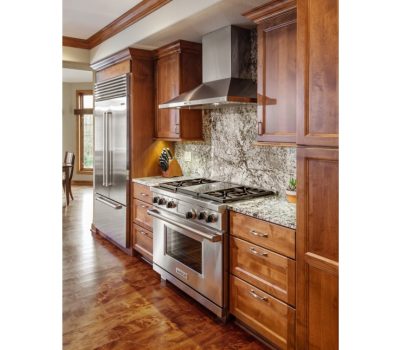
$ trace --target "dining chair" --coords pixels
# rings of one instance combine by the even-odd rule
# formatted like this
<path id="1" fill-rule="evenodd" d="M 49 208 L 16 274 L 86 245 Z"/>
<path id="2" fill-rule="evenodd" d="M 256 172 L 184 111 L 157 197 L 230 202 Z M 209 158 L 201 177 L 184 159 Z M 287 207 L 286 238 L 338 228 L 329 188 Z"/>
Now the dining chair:
<path id="1" fill-rule="evenodd" d="M 68 166 L 69 167 L 68 178 L 68 182 L 65 173 L 63 175 L 63 187 L 67 197 L 67 203 L 69 202 L 68 199 L 69 199 L 69 195 L 73 201 L 74 198 L 72 194 L 71 185 L 74 169 L 75 156 L 73 152 L 68 152 L 68 150 L 65 154 L 64 161 L 64 166 Z"/>

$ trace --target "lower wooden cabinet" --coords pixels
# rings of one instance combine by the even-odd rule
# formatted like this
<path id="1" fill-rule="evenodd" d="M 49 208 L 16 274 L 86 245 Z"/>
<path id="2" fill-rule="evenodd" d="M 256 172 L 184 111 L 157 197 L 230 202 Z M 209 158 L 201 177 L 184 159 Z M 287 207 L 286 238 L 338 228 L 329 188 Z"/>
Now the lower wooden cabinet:
<path id="1" fill-rule="evenodd" d="M 230 212 L 230 234 L 234 236 L 248 241 L 286 256 L 293 258 L 295 258 L 295 230 L 278 225 L 246 215 L 234 212 Z"/>
<path id="2" fill-rule="evenodd" d="M 268 294 L 234 276 L 230 276 L 230 312 L 238 319 L 253 329 L 261 335 L 282 349 L 295 349 L 295 345 L 294 341 L 295 335 L 295 309 L 282 302 Z"/>
<path id="3" fill-rule="evenodd" d="M 152 232 L 145 229 L 137 225 L 133 225 L 133 248 L 149 260 L 152 261 L 153 257 L 153 237 Z"/>
<path id="4" fill-rule="evenodd" d="M 142 184 L 134 183 L 133 185 L 132 218 L 131 229 L 132 235 L 131 237 L 132 241 L 132 246 L 133 250 L 139 253 L 149 261 L 152 262 L 153 256 L 153 236 L 152 231 L 153 221 L 151 216 L 147 212 L 147 210 L 152 208 L 152 195 L 150 187 Z"/>
<path id="5" fill-rule="evenodd" d="M 147 212 L 148 208 L 149 209 L 153 207 L 149 204 L 140 200 L 134 198 L 133 203 L 133 219 L 135 223 L 141 225 L 150 230 L 152 230 L 152 218 Z"/>
<path id="6" fill-rule="evenodd" d="M 231 273 L 279 299 L 291 305 L 295 305 L 295 261 L 291 259 L 268 250 L 235 237 L 230 237 L 230 269 Z"/>

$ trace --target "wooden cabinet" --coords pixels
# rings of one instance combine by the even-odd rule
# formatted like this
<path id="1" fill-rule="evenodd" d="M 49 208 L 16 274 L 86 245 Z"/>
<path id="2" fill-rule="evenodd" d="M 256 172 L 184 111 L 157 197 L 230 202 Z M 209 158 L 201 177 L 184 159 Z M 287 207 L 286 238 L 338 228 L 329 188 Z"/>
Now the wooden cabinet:
<path id="1" fill-rule="evenodd" d="M 236 317 L 243 324 L 264 339 L 282 349 L 294 349 L 295 331 L 296 273 L 296 261 L 290 257 L 295 257 L 295 231 L 287 228 L 235 212 L 230 212 L 230 313 Z"/>
<path id="2" fill-rule="evenodd" d="M 247 282 L 252 284 L 260 289 L 281 300 L 295 306 L 295 261 L 291 259 L 268 250 L 256 245 L 237 238 L 230 237 L 230 269 L 231 273 Z"/>
<path id="3" fill-rule="evenodd" d="M 152 243 L 153 245 L 153 240 L 152 231 L 144 229 L 144 228 L 134 224 L 133 227 L 133 249 L 134 249 L 149 260 L 150 261 L 152 261 L 153 256 L 152 254 L 153 250 Z"/>
<path id="4" fill-rule="evenodd" d="M 167 140 L 200 140 L 203 138 L 202 133 L 202 110 L 175 109 L 159 109 L 158 105 L 166 102 L 182 93 L 192 89 L 201 84 L 202 80 L 202 61 L 201 44 L 180 40 L 156 50 L 156 138 Z"/>
<path id="5" fill-rule="evenodd" d="M 132 228 L 132 248 L 139 253 L 149 261 L 152 262 L 153 242 L 153 237 L 152 233 L 153 229 L 152 224 L 152 217 L 147 212 L 147 210 L 152 208 L 152 197 L 150 187 L 139 183 L 133 183 L 133 192 L 131 216 L 132 218 L 131 222 Z"/>
<path id="6" fill-rule="evenodd" d="M 280 349 L 295 349 L 294 341 L 295 327 L 295 310 L 291 307 L 238 278 L 230 276 L 230 311 L 240 320 L 273 343 L 279 346 Z"/>
<path id="7" fill-rule="evenodd" d="M 298 18 L 297 53 L 297 144 L 304 145 L 338 147 L 338 142 L 338 13 L 338 0 L 320 0 L 316 1 L 298 0 L 297 7 Z"/>
<path id="8" fill-rule="evenodd" d="M 257 23 L 258 42 L 257 93 L 258 141 L 274 143 L 296 143 L 296 0 L 275 0 L 246 13 L 243 15 Z"/>
<path id="9" fill-rule="evenodd" d="M 234 236 L 248 241 L 289 257 L 294 258 L 295 256 L 295 230 L 271 223 L 235 212 L 230 212 L 230 234 Z"/>
<path id="10" fill-rule="evenodd" d="M 296 327 L 297 349 L 338 349 L 338 198 L 338 149 L 318 148 L 303 148 L 299 147 L 297 151 L 297 231 L 296 235 L 297 269 L 297 323 Z"/>

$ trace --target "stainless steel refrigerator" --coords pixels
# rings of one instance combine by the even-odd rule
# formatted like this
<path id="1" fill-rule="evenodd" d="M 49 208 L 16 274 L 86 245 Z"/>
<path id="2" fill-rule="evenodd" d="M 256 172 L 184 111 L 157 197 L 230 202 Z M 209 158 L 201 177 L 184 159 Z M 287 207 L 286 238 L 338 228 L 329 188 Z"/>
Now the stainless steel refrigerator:
<path id="1" fill-rule="evenodd" d="M 95 104 L 94 109 L 94 125 L 95 129 L 94 138 L 94 206 L 93 223 L 96 228 L 122 247 L 127 247 L 128 242 L 127 231 L 127 209 L 128 193 L 129 161 L 129 76 L 125 74 L 102 82 L 96 83 L 94 87 Z"/>

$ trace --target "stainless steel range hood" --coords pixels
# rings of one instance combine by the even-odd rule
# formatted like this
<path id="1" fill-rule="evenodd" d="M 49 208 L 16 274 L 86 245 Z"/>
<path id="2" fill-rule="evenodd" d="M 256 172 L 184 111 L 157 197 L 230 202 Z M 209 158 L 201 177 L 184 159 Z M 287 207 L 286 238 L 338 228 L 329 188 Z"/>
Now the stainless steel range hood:
<path id="1" fill-rule="evenodd" d="M 228 26 L 202 36 L 202 60 L 203 64 L 202 75 L 202 79 L 203 83 L 195 88 L 159 105 L 159 109 L 174 108 L 203 109 L 218 108 L 229 105 L 257 104 L 257 88 L 256 83 L 249 79 L 244 78 L 243 76 L 250 63 L 250 34 L 249 30 L 233 26 Z"/>

